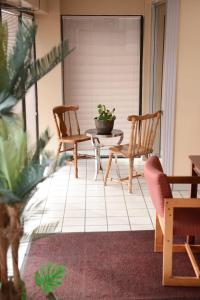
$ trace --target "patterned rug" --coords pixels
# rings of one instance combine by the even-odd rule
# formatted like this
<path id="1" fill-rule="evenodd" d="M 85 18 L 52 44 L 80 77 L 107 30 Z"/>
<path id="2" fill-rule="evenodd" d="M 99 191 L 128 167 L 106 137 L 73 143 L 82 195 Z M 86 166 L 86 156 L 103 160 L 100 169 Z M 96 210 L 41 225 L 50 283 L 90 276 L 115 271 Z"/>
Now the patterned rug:
<path id="1" fill-rule="evenodd" d="M 28 300 L 41 300 L 45 298 L 40 291 L 34 284 L 34 273 L 40 266 L 49 262 L 53 262 L 65 265 L 67 270 L 63 286 L 57 289 L 55 293 L 59 300 L 96 300 L 100 299 L 111 300 L 167 300 L 200 299 L 200 288 L 176 287 L 163 287 L 161 283 L 162 273 L 162 253 L 153 253 L 153 231 L 138 231 L 134 232 L 119 232 L 85 233 L 74 233 L 56 234 L 33 242 L 30 249 L 26 262 L 23 275 L 28 292 Z M 193 274 L 187 257 L 183 254 L 178 254 L 175 258 L 175 272 L 179 275 L 185 273 L 187 276 Z"/>

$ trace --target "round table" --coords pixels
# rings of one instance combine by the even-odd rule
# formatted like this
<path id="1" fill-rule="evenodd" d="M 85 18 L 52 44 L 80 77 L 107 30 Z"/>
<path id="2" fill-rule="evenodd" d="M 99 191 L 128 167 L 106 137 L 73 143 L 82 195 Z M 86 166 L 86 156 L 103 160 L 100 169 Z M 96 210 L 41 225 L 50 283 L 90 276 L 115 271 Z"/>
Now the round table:
<path id="1" fill-rule="evenodd" d="M 100 139 L 103 138 L 105 139 L 110 138 L 119 137 L 119 139 L 117 143 L 117 145 L 120 145 L 123 139 L 124 135 L 122 130 L 118 129 L 113 129 L 111 133 L 112 134 L 104 135 L 98 134 L 96 129 L 87 129 L 85 133 L 87 136 L 91 138 L 92 145 L 94 146 L 95 154 L 95 173 L 94 178 L 96 181 L 97 177 L 97 176 L 100 170 L 102 170 L 100 159 L 100 149 L 105 146 L 102 143 L 101 145 Z"/>

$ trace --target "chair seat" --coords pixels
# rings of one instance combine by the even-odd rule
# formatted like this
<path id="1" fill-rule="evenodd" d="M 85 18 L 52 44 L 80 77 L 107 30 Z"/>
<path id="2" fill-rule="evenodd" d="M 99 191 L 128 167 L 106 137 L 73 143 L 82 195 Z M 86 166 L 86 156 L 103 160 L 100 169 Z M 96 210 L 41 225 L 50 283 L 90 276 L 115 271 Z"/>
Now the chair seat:
<path id="1" fill-rule="evenodd" d="M 111 152 L 120 154 L 126 157 L 130 157 L 132 156 L 128 154 L 129 144 L 123 144 L 125 145 L 120 145 L 112 147 L 109 148 L 109 149 Z M 148 149 L 142 146 L 140 146 L 136 145 L 135 147 L 135 151 L 134 156 L 140 156 L 149 154 L 153 152 L 153 150 L 152 149 Z"/>
<path id="2" fill-rule="evenodd" d="M 174 215 L 174 225 L 173 232 L 174 230 L 174 235 L 183 236 L 189 235 L 200 236 L 200 208 L 175 208 Z"/>
<path id="3" fill-rule="evenodd" d="M 73 135 L 60 138 L 59 140 L 66 143 L 73 143 L 82 142 L 90 140 L 90 137 L 87 136 L 83 134 L 79 135 Z"/>

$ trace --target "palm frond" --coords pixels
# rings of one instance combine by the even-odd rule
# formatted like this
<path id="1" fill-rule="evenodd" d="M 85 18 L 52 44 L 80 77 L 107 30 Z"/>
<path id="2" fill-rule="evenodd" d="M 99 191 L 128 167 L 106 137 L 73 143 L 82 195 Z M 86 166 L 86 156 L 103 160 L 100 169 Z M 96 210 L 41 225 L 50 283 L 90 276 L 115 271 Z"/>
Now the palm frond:
<path id="1" fill-rule="evenodd" d="M 30 87 L 49 72 L 69 54 L 75 49 L 69 49 L 68 41 L 65 41 L 56 47 L 53 48 L 48 54 L 41 58 L 33 62 L 33 47 L 37 30 L 37 26 L 33 23 L 34 24 L 25 24 L 23 21 L 19 26 L 16 38 L 16 44 L 9 56 L 8 61 L 6 61 L 6 52 L 2 50 L 2 68 L 4 65 L 2 80 L 2 89 L 0 80 L 0 113 L 5 115 L 9 113 L 19 100 L 23 98 Z M 3 36 L 2 48 L 0 42 L 0 56 L 1 54 L 1 48 L 4 49 L 5 47 L 6 39 L 0 30 L 0 37 Z M 6 81 L 6 86 L 3 82 Z M 5 76 L 5 80 L 3 79 Z"/>
<path id="2" fill-rule="evenodd" d="M 45 166 L 43 166 L 39 164 L 32 161 L 29 164 L 24 167 L 22 171 L 19 175 L 16 181 L 16 183 L 13 190 L 14 193 L 18 198 L 25 199 L 28 194 L 36 187 L 38 183 L 45 179 L 44 175 Z"/>
<path id="3" fill-rule="evenodd" d="M 68 55 L 75 49 L 69 49 L 69 46 L 68 41 L 64 41 L 64 42 L 56 47 L 55 47 L 46 55 L 40 59 L 38 59 L 33 63 L 30 66 L 29 70 L 29 74 L 30 80 L 27 82 L 26 89 L 29 89 L 33 84 L 39 80 L 44 76 L 50 71 Z"/>
<path id="4" fill-rule="evenodd" d="M 0 80 L 0 92 L 6 89 L 8 85 L 9 79 L 7 67 L 7 45 L 8 33 L 8 29 L 6 24 L 1 24 L 0 27 L 0 75 L 1 73 Z"/>
<path id="5" fill-rule="evenodd" d="M 36 24 L 27 24 L 23 22 L 19 24 L 18 31 L 16 37 L 16 42 L 15 46 L 9 56 L 8 63 L 8 68 L 10 81 L 9 92 L 10 94 L 15 96 L 17 100 L 22 98 L 25 94 L 26 90 L 26 83 L 28 76 L 28 71 L 29 67 L 32 62 L 32 54 L 35 37 L 37 29 Z"/>
<path id="6" fill-rule="evenodd" d="M 32 160 L 35 161 L 39 161 L 40 157 L 40 155 L 49 141 L 51 137 L 49 133 L 49 131 L 47 128 L 41 135 L 37 143 L 37 146 L 34 154 L 33 155 Z"/>

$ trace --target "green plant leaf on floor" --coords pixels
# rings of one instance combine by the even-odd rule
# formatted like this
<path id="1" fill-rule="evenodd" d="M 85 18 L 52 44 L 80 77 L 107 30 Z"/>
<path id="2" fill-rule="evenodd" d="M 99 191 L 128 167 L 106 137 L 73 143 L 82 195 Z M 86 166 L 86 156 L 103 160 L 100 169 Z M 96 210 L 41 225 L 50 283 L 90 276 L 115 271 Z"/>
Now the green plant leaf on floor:
<path id="1" fill-rule="evenodd" d="M 48 295 L 48 294 L 53 292 L 56 288 L 62 285 L 64 276 L 65 274 L 65 268 L 64 266 L 49 262 L 48 264 L 43 266 L 36 272 L 35 277 L 35 281 L 37 286 L 41 288 L 44 293 L 44 294 Z"/>
<path id="2" fill-rule="evenodd" d="M 26 286 L 25 285 L 24 281 L 21 281 L 21 294 L 22 292 L 21 296 L 21 300 L 27 300 Z"/>

